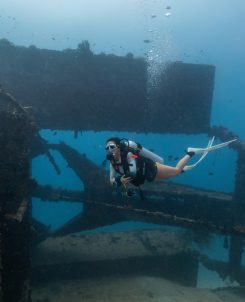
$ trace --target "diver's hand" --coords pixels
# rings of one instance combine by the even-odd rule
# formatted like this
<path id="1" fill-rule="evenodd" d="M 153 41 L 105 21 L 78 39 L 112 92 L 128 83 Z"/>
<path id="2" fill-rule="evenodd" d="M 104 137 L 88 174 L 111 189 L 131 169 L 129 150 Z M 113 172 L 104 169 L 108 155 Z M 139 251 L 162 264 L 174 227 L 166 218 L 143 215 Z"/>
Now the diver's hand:
<path id="1" fill-rule="evenodd" d="M 131 177 L 127 177 L 124 175 L 123 175 L 120 180 L 123 186 L 125 186 L 133 179 Z"/>

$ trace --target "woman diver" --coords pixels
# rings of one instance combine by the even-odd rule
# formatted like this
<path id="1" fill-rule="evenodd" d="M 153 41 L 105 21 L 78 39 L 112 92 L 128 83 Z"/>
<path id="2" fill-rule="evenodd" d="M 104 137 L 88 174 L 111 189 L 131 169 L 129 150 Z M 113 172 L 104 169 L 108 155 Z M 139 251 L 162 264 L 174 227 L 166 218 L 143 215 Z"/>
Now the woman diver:
<path id="1" fill-rule="evenodd" d="M 209 142 L 206 148 L 188 148 L 185 154 L 174 167 L 163 164 L 163 159 L 157 155 L 143 147 L 139 144 L 129 140 L 116 137 L 112 137 L 107 140 L 105 149 L 107 154 L 107 158 L 110 162 L 110 183 L 113 187 L 117 188 L 123 185 L 126 191 L 126 186 L 130 183 L 136 186 L 143 184 L 146 181 L 152 182 L 153 180 L 166 179 L 179 175 L 181 172 L 190 170 L 198 164 L 207 154 L 210 151 L 222 148 L 235 141 L 236 139 L 213 146 L 214 136 Z M 202 155 L 198 161 L 194 165 L 187 166 L 187 163 L 194 154 Z"/>

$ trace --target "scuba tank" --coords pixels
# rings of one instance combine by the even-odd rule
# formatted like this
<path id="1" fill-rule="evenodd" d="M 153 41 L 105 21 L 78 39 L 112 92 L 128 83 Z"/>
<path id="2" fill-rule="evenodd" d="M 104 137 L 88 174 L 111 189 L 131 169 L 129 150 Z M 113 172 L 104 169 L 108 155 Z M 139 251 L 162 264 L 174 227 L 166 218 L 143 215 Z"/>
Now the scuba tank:
<path id="1" fill-rule="evenodd" d="M 136 152 L 139 156 L 144 157 L 158 163 L 163 164 L 164 162 L 163 158 L 159 156 L 151 151 L 143 147 L 142 146 L 142 145 L 133 141 L 125 139 L 122 139 L 122 143 L 130 152 L 130 148 L 135 154 Z"/>

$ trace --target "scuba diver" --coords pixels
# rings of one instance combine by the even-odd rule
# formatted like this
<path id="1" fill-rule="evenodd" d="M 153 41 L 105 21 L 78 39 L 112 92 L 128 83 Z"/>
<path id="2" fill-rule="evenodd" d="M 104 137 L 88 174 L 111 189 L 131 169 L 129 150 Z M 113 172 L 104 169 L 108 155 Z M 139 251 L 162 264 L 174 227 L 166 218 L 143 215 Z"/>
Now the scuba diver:
<path id="1" fill-rule="evenodd" d="M 214 137 L 210 139 L 206 148 L 193 148 L 191 147 L 187 148 L 186 153 L 178 162 L 175 167 L 171 166 L 165 165 L 162 158 L 139 144 L 127 139 L 121 139 L 117 137 L 112 137 L 107 140 L 105 149 L 107 154 L 106 158 L 110 161 L 110 184 L 115 188 L 124 187 L 127 196 L 131 196 L 135 193 L 130 189 L 126 189 L 130 183 L 139 188 L 141 199 L 143 199 L 143 195 L 140 189 L 140 185 L 146 181 L 150 182 L 161 179 L 167 179 L 176 176 L 185 171 L 191 170 L 204 159 L 208 152 L 216 150 L 224 147 L 237 140 L 235 139 L 221 144 L 213 145 Z M 198 161 L 194 164 L 188 166 L 187 163 L 193 155 L 201 155 Z"/>

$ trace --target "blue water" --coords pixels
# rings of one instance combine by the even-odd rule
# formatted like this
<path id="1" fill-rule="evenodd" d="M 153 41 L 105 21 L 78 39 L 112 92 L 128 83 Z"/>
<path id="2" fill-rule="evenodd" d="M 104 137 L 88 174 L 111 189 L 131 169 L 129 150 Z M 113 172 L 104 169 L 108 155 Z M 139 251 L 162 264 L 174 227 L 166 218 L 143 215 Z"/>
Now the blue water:
<path id="1" fill-rule="evenodd" d="M 60 50 L 71 48 L 75 49 L 82 40 L 88 40 L 94 53 L 111 53 L 123 56 L 130 52 L 136 57 L 143 56 L 149 64 L 149 72 L 153 78 L 158 72 L 158 66 L 169 61 L 182 61 L 186 63 L 211 64 L 216 67 L 214 92 L 212 106 L 211 125 L 225 126 L 245 141 L 244 105 L 245 93 L 245 61 L 244 57 L 245 49 L 244 35 L 245 29 L 245 0 L 224 0 L 220 1 L 206 0 L 170 0 L 166 1 L 154 0 L 92 0 L 88 1 L 72 0 L 21 0 L 7 0 L 0 3 L 0 39 L 5 38 L 18 45 L 28 46 L 35 45 L 41 48 Z M 166 164 L 175 165 L 177 161 L 169 160 L 168 156 L 181 157 L 188 146 L 203 147 L 208 143 L 208 135 L 183 135 L 106 132 L 81 132 L 76 140 L 70 131 L 52 131 L 45 129 L 40 132 L 42 137 L 52 143 L 63 141 L 81 153 L 85 153 L 88 158 L 99 166 L 105 157 L 104 142 L 108 137 L 116 135 L 137 141 L 164 157 Z M 230 193 L 234 188 L 237 153 L 227 148 L 211 154 L 195 169 L 179 176 L 172 181 L 200 188 Z M 83 190 L 83 183 L 69 167 L 60 153 L 56 151 L 51 151 L 62 173 L 58 176 L 45 155 L 34 158 L 32 164 L 32 176 L 41 184 L 75 190 Z M 33 197 L 33 216 L 54 230 L 83 210 L 83 204 L 77 203 L 42 201 Z M 227 261 L 229 252 L 223 248 L 223 237 L 214 236 L 210 246 L 200 250 L 212 258 Z M 134 222 L 125 222 L 95 230 L 100 232 L 161 227 Z M 199 287 L 207 285 L 207 279 L 218 286 L 220 280 L 200 265 Z M 170 16 L 166 16 L 166 5 L 171 6 Z M 144 43 L 144 39 L 149 39 L 152 43 Z M 245 266 L 245 255 L 243 255 L 243 263 Z M 195 245 L 196 250 L 201 248 Z"/>
<path id="2" fill-rule="evenodd" d="M 61 50 L 68 48 L 75 48 L 83 40 L 89 40 L 93 51 L 97 53 L 112 53 L 118 55 L 124 55 L 130 52 L 137 56 L 143 56 L 148 57 L 157 63 L 177 60 L 189 63 L 212 64 L 216 66 L 216 74 L 212 116 L 212 124 L 225 126 L 245 140 L 245 126 L 243 122 L 244 108 L 245 62 L 244 58 L 245 48 L 244 38 L 245 26 L 244 16 L 245 4 L 244 0 L 225 0 L 221 2 L 209 0 L 188 0 L 184 1 L 172 0 L 167 1 L 157 0 L 93 0 L 89 1 L 71 0 L 40 0 L 36 1 L 28 0 L 10 0 L 0 2 L 0 38 L 6 38 L 17 44 L 26 46 L 35 45 L 42 48 Z M 166 6 L 171 6 L 170 16 L 166 17 Z M 144 43 L 144 39 L 150 39 L 152 43 Z"/>
<path id="3" fill-rule="evenodd" d="M 174 158 L 183 156 L 185 149 L 189 146 L 199 146 L 204 147 L 207 143 L 208 139 L 207 135 L 178 135 L 142 134 L 117 132 L 113 133 L 105 132 L 94 132 L 90 131 L 81 133 L 75 139 L 72 131 L 60 131 L 42 130 L 40 133 L 43 138 L 51 143 L 58 143 L 62 141 L 68 144 L 82 154 L 86 154 L 87 158 L 100 166 L 105 157 L 104 145 L 107 138 L 117 134 L 121 137 L 127 137 L 138 142 L 142 143 L 145 147 L 152 148 L 154 152 L 164 157 L 165 163 L 172 166 L 176 164 L 177 160 L 169 160 L 169 154 Z M 175 178 L 171 179 L 171 181 L 200 188 L 230 193 L 234 190 L 234 185 L 237 153 L 228 148 L 214 153 L 210 153 L 198 167 Z M 53 150 L 52 154 L 61 171 L 60 175 L 57 174 L 45 155 L 39 156 L 33 160 L 32 169 L 32 176 L 42 185 L 49 185 L 66 189 L 79 190 L 83 191 L 83 185 L 80 179 L 76 175 L 68 166 L 65 160 L 59 152 Z M 49 225 L 53 228 L 62 225 L 62 216 L 57 215 L 56 203 L 50 202 L 49 216 L 47 216 L 46 211 L 41 209 L 47 207 L 47 201 L 44 202 L 35 200 L 33 203 L 33 214 L 35 218 Z M 59 205 L 60 214 L 67 211 L 68 204 L 64 203 Z M 65 215 L 63 223 L 68 219 Z M 79 213 L 80 209 L 78 206 L 77 210 Z M 72 208 L 77 208 L 73 204 Z"/>
<path id="4" fill-rule="evenodd" d="M 177 162 L 169 159 L 168 155 L 175 157 L 182 156 L 185 149 L 189 146 L 206 146 L 208 139 L 207 135 L 171 135 L 126 133 L 118 132 L 114 133 L 108 132 L 81 132 L 76 139 L 72 131 L 60 131 L 42 130 L 40 133 L 42 137 L 50 143 L 58 143 L 62 141 L 68 144 L 82 154 L 86 154 L 88 158 L 100 166 L 105 156 L 104 144 L 107 138 L 116 135 L 123 137 L 129 137 L 134 140 L 142 143 L 145 147 L 151 147 L 158 154 L 164 157 L 166 164 L 173 165 Z M 177 177 L 171 180 L 175 182 L 190 185 L 199 188 L 208 189 L 231 193 L 234 189 L 234 185 L 237 153 L 230 149 L 223 149 L 221 151 L 209 154 L 201 164 L 193 170 Z M 32 173 L 40 184 L 47 184 L 68 189 L 83 190 L 83 185 L 76 175 L 67 167 L 67 163 L 57 151 L 52 153 L 61 170 L 61 175 L 56 174 L 53 168 L 44 155 L 38 157 L 33 160 Z M 53 229 L 57 228 L 82 211 L 81 204 L 60 203 L 43 201 L 35 199 L 33 201 L 33 216 Z M 224 237 L 222 236 L 213 235 L 209 245 L 205 246 L 199 246 L 193 242 L 193 248 L 201 253 L 210 257 L 210 259 L 227 261 L 229 256 L 228 250 L 223 247 Z M 109 232 L 126 231 L 144 229 L 156 229 L 165 228 L 172 229 L 176 231 L 183 231 L 179 228 L 162 226 L 151 224 L 130 221 L 126 221 L 85 232 Z M 232 284 L 228 280 L 222 280 L 217 273 L 209 271 L 200 263 L 197 283 L 197 287 L 206 287 L 213 288 Z M 214 174 L 210 176 L 210 171 Z"/>

